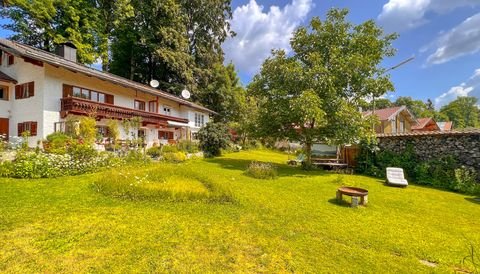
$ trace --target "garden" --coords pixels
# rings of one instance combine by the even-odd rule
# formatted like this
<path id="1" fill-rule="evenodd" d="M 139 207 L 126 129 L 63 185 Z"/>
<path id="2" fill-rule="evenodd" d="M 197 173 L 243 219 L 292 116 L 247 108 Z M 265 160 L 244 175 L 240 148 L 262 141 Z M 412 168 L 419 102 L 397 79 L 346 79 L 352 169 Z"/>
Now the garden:
<path id="1" fill-rule="evenodd" d="M 194 159 L 180 163 L 159 162 L 131 164 L 121 169 L 106 169 L 95 173 L 46 179 L 0 179 L 0 272 L 261 272 L 333 272 L 357 271 L 382 272 L 386 269 L 393 272 L 473 272 L 479 270 L 480 235 L 478 231 L 480 217 L 479 202 L 475 197 L 416 185 L 403 189 L 384 186 L 383 180 L 365 176 L 338 174 L 319 170 L 307 171 L 286 165 L 288 154 L 266 150 L 249 150 L 209 159 Z M 335 190 L 344 184 L 369 189 L 369 204 L 365 207 L 353 208 L 335 201 Z"/>

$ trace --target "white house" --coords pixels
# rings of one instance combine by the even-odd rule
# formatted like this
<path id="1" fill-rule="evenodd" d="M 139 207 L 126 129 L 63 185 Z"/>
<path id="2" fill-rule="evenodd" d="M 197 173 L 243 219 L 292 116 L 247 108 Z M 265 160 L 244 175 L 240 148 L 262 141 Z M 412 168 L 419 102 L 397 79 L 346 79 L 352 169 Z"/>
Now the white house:
<path id="1" fill-rule="evenodd" d="M 76 62 L 76 49 L 72 43 L 61 44 L 57 55 L 22 44 L 0 38 L 0 133 L 11 137 L 18 136 L 23 132 L 29 130 L 32 136 L 28 145 L 33 146 L 50 134 L 64 129 L 66 115 L 87 115 L 95 111 L 99 131 L 103 131 L 108 119 L 118 120 L 122 140 L 132 135 L 143 135 L 148 146 L 185 139 L 195 139 L 199 129 L 207 123 L 214 112 L 204 107 L 155 88 L 85 66 Z M 142 125 L 138 132 L 124 132 L 120 120 L 133 117 L 141 117 Z"/>

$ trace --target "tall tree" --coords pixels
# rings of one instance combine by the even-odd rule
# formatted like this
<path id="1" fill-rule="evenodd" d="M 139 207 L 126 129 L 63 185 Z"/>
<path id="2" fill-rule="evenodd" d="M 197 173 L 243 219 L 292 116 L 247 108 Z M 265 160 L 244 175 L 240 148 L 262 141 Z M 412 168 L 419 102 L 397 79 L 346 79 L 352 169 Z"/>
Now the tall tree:
<path id="1" fill-rule="evenodd" d="M 131 0 L 134 14 L 125 18 L 118 26 L 113 37 L 112 46 L 112 58 L 110 71 L 115 74 L 123 76 L 139 82 L 146 83 L 152 79 L 158 79 L 161 83 L 161 88 L 177 94 L 185 85 L 193 85 L 193 59 L 188 51 L 188 37 L 185 36 L 186 30 L 184 22 L 184 18 L 180 4 L 174 0 Z"/>
<path id="2" fill-rule="evenodd" d="M 221 45 L 228 36 L 233 36 L 234 34 L 230 29 L 229 19 L 232 19 L 231 0 L 205 0 L 199 1 L 181 0 L 182 9 L 185 17 L 186 31 L 185 35 L 189 38 L 189 45 L 188 49 L 190 54 L 193 58 L 195 64 L 194 73 L 196 81 L 200 88 L 208 86 L 212 76 L 212 69 L 219 64 L 223 63 L 224 57 Z"/>
<path id="3" fill-rule="evenodd" d="M 198 91 L 196 96 L 200 103 L 220 114 L 214 117 L 218 122 L 238 121 L 246 103 L 246 91 L 241 85 L 240 80 L 236 73 L 234 65 L 231 63 L 226 66 L 220 64 L 216 64 L 213 69 L 210 84 L 203 89 Z"/>
<path id="4" fill-rule="evenodd" d="M 398 97 L 394 104 L 397 106 L 406 106 L 412 113 L 416 118 L 431 117 L 435 117 L 435 111 L 430 108 L 427 104 L 420 100 L 415 100 L 411 97 Z"/>
<path id="5" fill-rule="evenodd" d="M 440 109 L 440 113 L 448 117 L 448 120 L 453 122 L 455 128 L 467 128 L 472 127 L 476 128 L 480 127 L 480 110 L 478 106 L 478 99 L 474 97 L 458 97 L 457 99 L 444 106 Z"/>
<path id="6" fill-rule="evenodd" d="M 265 136 L 298 140 L 304 143 L 307 157 L 307 163 L 311 163 L 311 148 L 314 142 L 324 142 L 332 144 L 343 144 L 353 142 L 361 137 L 372 137 L 371 122 L 365 120 L 359 110 L 360 101 L 373 93 L 377 98 L 394 88 L 380 63 L 385 56 L 393 56 L 395 51 L 390 45 L 397 35 L 387 35 L 371 20 L 358 25 L 346 22 L 347 10 L 332 9 L 328 12 L 325 22 L 315 17 L 308 27 L 302 27 L 295 32 L 291 41 L 292 54 L 288 55 L 282 50 L 274 51 L 272 56 L 265 61 L 260 72 L 249 86 L 250 91 L 257 96 L 259 107 L 259 133 Z"/>
<path id="7" fill-rule="evenodd" d="M 53 51 L 56 44 L 71 41 L 76 45 L 78 54 L 78 61 L 83 63 L 90 64 L 96 60 L 97 55 L 95 49 L 95 31 L 97 19 L 97 11 L 93 0 L 11 0 L 8 7 L 0 10 L 0 17 L 4 18 L 8 18 L 12 21 L 2 25 L 3 28 L 14 32 L 10 39 L 17 41 L 49 51 Z"/>

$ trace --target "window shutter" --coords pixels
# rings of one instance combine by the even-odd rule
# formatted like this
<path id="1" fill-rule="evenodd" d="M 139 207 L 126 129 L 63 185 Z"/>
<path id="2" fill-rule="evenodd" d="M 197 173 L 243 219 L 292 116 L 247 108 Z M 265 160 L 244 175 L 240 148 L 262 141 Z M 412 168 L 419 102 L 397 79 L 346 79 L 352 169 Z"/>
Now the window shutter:
<path id="1" fill-rule="evenodd" d="M 110 104 L 112 104 L 113 106 L 114 102 L 114 96 L 109 94 L 106 94 L 105 97 L 105 103 Z"/>
<path id="2" fill-rule="evenodd" d="M 63 87 L 63 98 L 72 97 L 73 95 L 73 86 L 68 85 L 64 84 Z"/>
<path id="3" fill-rule="evenodd" d="M 17 128 L 18 126 L 18 136 L 21 136 L 24 131 L 24 124 L 22 123 L 18 123 Z"/>
<path id="4" fill-rule="evenodd" d="M 28 82 L 29 96 L 29 97 L 33 97 L 34 95 L 34 86 L 35 88 L 34 82 L 30 82 L 29 84 Z"/>
<path id="5" fill-rule="evenodd" d="M 22 86 L 20 85 L 16 85 L 15 88 L 15 99 L 21 99 L 21 94 Z"/>
<path id="6" fill-rule="evenodd" d="M 36 136 L 37 134 L 37 122 L 30 122 L 30 129 L 31 133 L 30 131 L 31 136 Z"/>

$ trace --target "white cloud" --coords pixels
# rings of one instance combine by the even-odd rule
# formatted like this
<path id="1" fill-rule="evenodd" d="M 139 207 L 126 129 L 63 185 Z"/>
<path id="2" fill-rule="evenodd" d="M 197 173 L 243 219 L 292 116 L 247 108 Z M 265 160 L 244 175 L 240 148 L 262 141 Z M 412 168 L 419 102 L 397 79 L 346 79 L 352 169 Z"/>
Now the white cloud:
<path id="1" fill-rule="evenodd" d="M 226 55 L 226 62 L 234 61 L 233 62 L 238 70 L 250 74 L 256 73 L 263 62 L 270 54 L 272 49 L 284 49 L 288 51 L 290 47 L 289 43 L 293 32 L 304 20 L 313 7 L 312 0 L 294 0 L 282 8 L 272 5 L 268 11 L 264 11 L 264 7 L 260 5 L 255 0 L 251 0 L 248 4 L 237 7 L 234 11 L 231 23 L 232 29 L 238 34 L 233 38 L 229 38 L 224 44 L 223 48 Z"/>
<path id="2" fill-rule="evenodd" d="M 468 18 L 460 24 L 448 32 L 440 36 L 440 38 L 435 42 L 436 48 L 435 52 L 428 57 L 427 62 L 429 64 L 441 64 L 462 56 L 476 53 L 476 52 L 480 51 L 480 12 L 475 15 Z"/>
<path id="3" fill-rule="evenodd" d="M 435 104 L 437 108 L 439 108 L 449 103 L 454 100 L 458 97 L 471 96 L 476 97 L 480 99 L 480 69 L 477 69 L 471 77 L 465 82 L 457 86 L 452 87 L 452 88 L 435 99 Z"/>
<path id="4" fill-rule="evenodd" d="M 415 28 L 428 22 L 426 18 L 425 18 L 427 14 L 432 12 L 438 14 L 442 14 L 447 13 L 457 8 L 466 7 L 472 7 L 480 5 L 480 1 L 476 0 L 389 0 L 389 2 L 384 5 L 381 13 L 378 17 L 379 22 L 381 23 L 387 32 L 399 32 L 414 28 Z"/>

